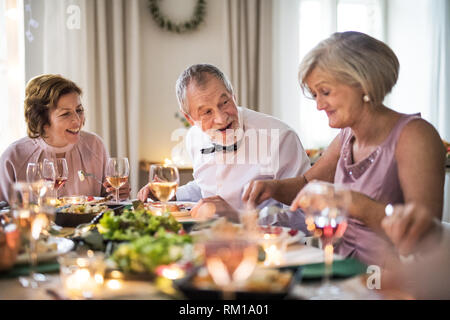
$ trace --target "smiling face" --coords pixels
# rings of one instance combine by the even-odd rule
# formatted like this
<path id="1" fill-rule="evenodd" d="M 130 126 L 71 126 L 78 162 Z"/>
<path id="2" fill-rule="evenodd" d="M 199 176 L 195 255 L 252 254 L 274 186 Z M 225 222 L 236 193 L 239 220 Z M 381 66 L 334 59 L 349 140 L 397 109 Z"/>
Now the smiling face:
<path id="1" fill-rule="evenodd" d="M 73 92 L 61 96 L 59 99 L 55 108 L 49 112 L 49 117 L 50 125 L 46 125 L 44 128 L 45 132 L 45 141 L 50 145 L 56 147 L 63 147 L 69 144 L 74 144 L 78 142 L 80 135 L 80 131 L 84 123 L 84 110 L 81 104 L 81 99 L 79 93 Z"/>
<path id="2" fill-rule="evenodd" d="M 319 69 L 316 68 L 306 77 L 305 82 L 309 90 L 317 105 L 317 109 L 325 111 L 328 117 L 330 127 L 335 128 L 340 128 L 351 127 L 359 114 L 361 114 L 364 103 L 363 98 L 364 93 L 361 88 L 355 87 L 340 83 L 333 79 L 326 73 Z"/>
<path id="3" fill-rule="evenodd" d="M 189 108 L 189 115 L 185 114 L 186 118 L 192 125 L 196 125 L 201 128 L 203 132 L 207 133 L 213 142 L 227 146 L 235 143 L 237 139 L 234 131 L 240 128 L 238 113 L 234 96 L 227 90 L 222 81 L 209 74 L 205 85 L 200 86 L 193 81 L 189 84 L 186 90 L 186 103 Z"/>

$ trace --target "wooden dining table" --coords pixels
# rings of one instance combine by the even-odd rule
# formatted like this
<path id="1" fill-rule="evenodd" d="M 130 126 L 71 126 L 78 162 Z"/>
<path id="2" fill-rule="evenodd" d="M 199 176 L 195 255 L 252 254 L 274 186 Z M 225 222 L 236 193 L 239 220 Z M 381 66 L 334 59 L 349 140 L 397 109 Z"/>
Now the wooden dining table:
<path id="1" fill-rule="evenodd" d="M 154 281 L 136 280 L 117 280 L 111 283 L 109 279 L 105 279 L 102 289 L 93 299 L 98 300 L 158 300 L 185 299 L 182 295 L 173 295 L 162 290 Z M 46 274 L 48 281 L 42 284 L 37 288 L 26 288 L 21 285 L 17 277 L 0 277 L 0 300 L 64 300 L 69 298 L 64 291 L 60 276 L 57 270 Z M 370 289 L 367 285 L 368 274 L 364 272 L 352 276 L 333 278 L 332 283 L 338 286 L 346 294 L 346 299 L 355 300 L 409 299 L 413 298 L 405 293 L 399 291 Z M 309 266 L 323 263 L 323 250 L 307 243 L 308 239 L 291 245 L 286 250 L 284 266 Z M 314 295 L 314 291 L 322 284 L 320 278 L 315 281 L 299 281 L 292 288 L 288 297 L 290 299 L 309 299 Z M 342 257 L 335 255 L 336 262 L 345 261 Z"/>

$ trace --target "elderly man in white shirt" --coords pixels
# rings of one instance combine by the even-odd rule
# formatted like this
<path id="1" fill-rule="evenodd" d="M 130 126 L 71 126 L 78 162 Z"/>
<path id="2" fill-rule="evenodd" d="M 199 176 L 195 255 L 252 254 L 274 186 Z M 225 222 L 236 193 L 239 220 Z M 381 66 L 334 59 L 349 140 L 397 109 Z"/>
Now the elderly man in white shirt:
<path id="1" fill-rule="evenodd" d="M 176 193 L 176 201 L 199 201 L 197 205 L 191 212 L 193 216 L 218 214 L 223 215 L 237 214 L 238 211 L 244 209 L 242 198 L 245 189 L 252 180 L 269 179 L 279 179 L 300 176 L 310 168 L 310 161 L 296 133 L 282 121 L 268 115 L 237 106 L 232 86 L 223 73 L 216 67 L 206 64 L 192 65 L 180 75 L 176 85 L 177 98 L 182 112 L 191 126 L 186 137 L 186 146 L 193 163 L 193 174 L 194 180 L 183 186 L 179 187 Z M 151 193 L 149 188 L 145 187 L 139 191 L 138 198 L 144 202 Z M 284 218 L 285 222 L 280 224 L 295 227 L 299 219 Z M 259 208 L 276 203 L 274 199 L 259 204 Z M 276 223 L 272 216 L 269 222 Z"/>

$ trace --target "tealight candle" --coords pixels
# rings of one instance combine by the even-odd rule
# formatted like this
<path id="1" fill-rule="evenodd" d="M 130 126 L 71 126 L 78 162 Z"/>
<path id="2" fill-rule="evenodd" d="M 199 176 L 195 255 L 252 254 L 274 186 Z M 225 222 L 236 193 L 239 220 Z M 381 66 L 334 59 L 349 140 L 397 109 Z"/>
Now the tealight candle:
<path id="1" fill-rule="evenodd" d="M 46 200 L 49 205 L 53 206 L 57 206 L 59 204 L 59 200 L 55 198 L 47 198 Z"/>
<path id="2" fill-rule="evenodd" d="M 104 257 L 103 253 L 94 253 L 91 251 L 85 256 L 81 256 L 74 252 L 58 258 L 58 262 L 60 263 L 60 274 L 64 289 L 68 297 L 73 299 L 92 298 L 99 293 L 103 284 L 104 276 Z"/>
<path id="3" fill-rule="evenodd" d="M 262 247 L 265 253 L 265 257 L 264 264 L 266 266 L 280 265 L 284 259 L 284 255 L 286 248 L 286 244 L 284 235 L 272 234 L 267 234 L 267 233 L 263 235 L 263 239 L 261 242 Z"/>
<path id="4" fill-rule="evenodd" d="M 160 276 L 164 277 L 171 280 L 175 280 L 184 277 L 185 273 L 185 271 L 179 266 L 175 264 L 170 264 L 172 265 L 165 265 L 158 267 L 156 273 Z"/>

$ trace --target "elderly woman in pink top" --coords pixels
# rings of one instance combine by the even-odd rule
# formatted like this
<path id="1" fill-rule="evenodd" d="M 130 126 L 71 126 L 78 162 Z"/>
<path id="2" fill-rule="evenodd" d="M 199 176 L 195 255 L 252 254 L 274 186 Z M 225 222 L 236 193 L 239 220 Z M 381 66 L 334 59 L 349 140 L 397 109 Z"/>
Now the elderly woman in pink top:
<path id="1" fill-rule="evenodd" d="M 37 163 L 47 159 L 65 158 L 68 166 L 68 180 L 59 192 L 59 196 L 70 195 L 104 196 L 109 192 L 115 191 L 106 181 L 103 185 L 94 179 L 88 178 L 81 182 L 78 175 L 79 170 L 94 174 L 100 180 L 105 182 L 105 169 L 108 158 L 108 153 L 100 137 L 93 133 L 89 133 L 81 130 L 85 122 L 84 108 L 81 101 L 82 90 L 73 82 L 58 75 L 46 74 L 31 79 L 27 85 L 25 95 L 25 117 L 27 125 L 28 136 L 13 143 L 3 152 L 0 162 L 0 200 L 8 201 L 8 194 L 11 184 L 17 181 L 26 181 L 26 172 L 28 163 L 32 162 Z M 127 197 L 129 193 L 129 186 L 125 185 L 121 190 L 121 198 Z"/>
<path id="2" fill-rule="evenodd" d="M 315 179 L 344 185 L 352 189 L 352 202 L 348 227 L 342 239 L 336 246 L 336 252 L 344 256 L 356 258 L 366 263 L 384 265 L 389 259 L 397 257 L 394 247 L 382 229 L 381 222 L 385 215 L 385 207 L 389 204 L 419 203 L 429 208 L 429 214 L 441 219 L 443 207 L 443 192 L 445 176 L 445 153 L 440 137 L 434 127 L 419 116 L 399 113 L 383 105 L 383 100 L 398 80 L 399 62 L 393 51 L 384 43 L 364 34 L 356 32 L 344 32 L 335 34 L 320 43 L 305 56 L 299 67 L 299 79 L 302 89 L 316 101 L 317 109 L 326 112 L 330 127 L 342 129 L 315 165 L 301 177 L 283 180 L 253 181 L 242 200 L 255 204 L 271 198 L 291 205 L 291 211 L 301 207 L 302 188 L 310 181 Z"/>

